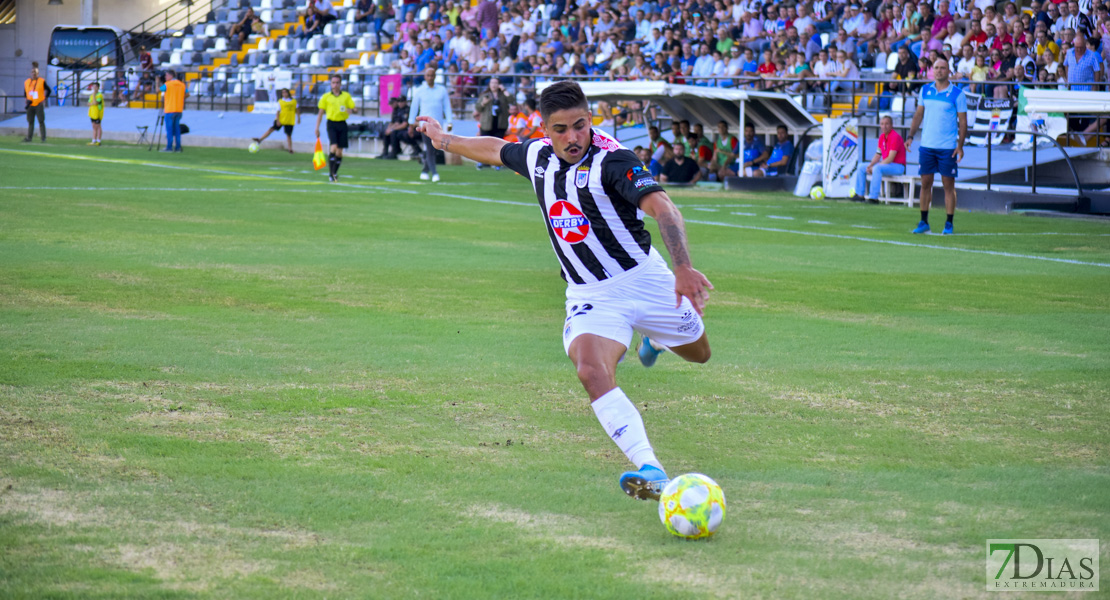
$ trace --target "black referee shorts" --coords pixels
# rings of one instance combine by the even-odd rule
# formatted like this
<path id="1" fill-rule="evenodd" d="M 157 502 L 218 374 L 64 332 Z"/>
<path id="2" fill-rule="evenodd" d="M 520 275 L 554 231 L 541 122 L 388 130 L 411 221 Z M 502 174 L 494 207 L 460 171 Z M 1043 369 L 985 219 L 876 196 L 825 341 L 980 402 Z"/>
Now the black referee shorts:
<path id="1" fill-rule="evenodd" d="M 341 149 L 348 149 L 348 126 L 346 121 L 337 121 L 327 120 L 327 134 L 329 139 L 330 145 L 334 145 Z"/>

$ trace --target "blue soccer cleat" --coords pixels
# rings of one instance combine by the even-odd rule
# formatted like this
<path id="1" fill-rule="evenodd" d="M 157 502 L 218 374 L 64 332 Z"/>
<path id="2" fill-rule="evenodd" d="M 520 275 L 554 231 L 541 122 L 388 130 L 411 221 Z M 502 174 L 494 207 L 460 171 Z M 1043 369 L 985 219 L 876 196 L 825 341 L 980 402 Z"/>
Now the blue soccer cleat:
<path id="1" fill-rule="evenodd" d="M 946 222 L 942 234 L 945 235 L 953 235 L 954 231 L 953 230 L 953 224 L 950 222 Z"/>
<path id="2" fill-rule="evenodd" d="M 621 475 L 619 483 L 623 491 L 632 498 L 643 500 L 651 500 L 658 501 L 662 490 L 669 480 L 665 472 L 659 468 L 652 465 L 644 465 L 640 470 L 626 472 Z"/>
<path id="3" fill-rule="evenodd" d="M 650 367 L 654 365 L 659 355 L 665 351 L 653 345 L 647 336 L 643 336 L 638 351 L 638 356 L 643 366 Z"/>
<path id="4" fill-rule="evenodd" d="M 911 232 L 915 234 L 920 234 L 929 233 L 931 230 L 928 222 L 924 221 L 920 221 L 918 226 Z"/>

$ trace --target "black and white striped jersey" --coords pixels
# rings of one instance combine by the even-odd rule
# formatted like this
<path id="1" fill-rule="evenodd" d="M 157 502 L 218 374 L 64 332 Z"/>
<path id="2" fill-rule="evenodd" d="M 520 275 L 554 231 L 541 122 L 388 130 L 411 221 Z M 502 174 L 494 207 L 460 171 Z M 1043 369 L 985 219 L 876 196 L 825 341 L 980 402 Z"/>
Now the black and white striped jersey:
<path id="1" fill-rule="evenodd" d="M 564 162 L 554 153 L 549 137 L 504 145 L 501 151 L 502 163 L 531 180 L 544 216 L 552 246 L 561 264 L 563 277 L 571 286 L 601 282 L 632 269 L 645 262 L 652 253 L 650 233 L 645 229 L 639 202 L 647 194 L 663 190 L 636 155 L 606 134 L 593 129 L 591 145 L 580 161 L 574 165 Z"/>

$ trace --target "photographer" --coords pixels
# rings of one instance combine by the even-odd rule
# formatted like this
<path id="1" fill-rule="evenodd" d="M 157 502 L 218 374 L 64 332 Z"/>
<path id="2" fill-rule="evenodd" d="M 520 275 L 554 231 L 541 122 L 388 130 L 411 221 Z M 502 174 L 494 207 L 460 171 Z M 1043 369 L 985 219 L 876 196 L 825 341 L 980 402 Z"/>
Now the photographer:
<path id="1" fill-rule="evenodd" d="M 37 117 L 42 141 L 46 142 L 45 111 L 46 105 L 51 89 L 39 75 L 38 63 L 33 61 L 30 79 L 25 80 L 26 111 L 28 126 L 28 132 L 23 141 L 28 142 L 32 141 L 34 132 L 34 122 Z"/>

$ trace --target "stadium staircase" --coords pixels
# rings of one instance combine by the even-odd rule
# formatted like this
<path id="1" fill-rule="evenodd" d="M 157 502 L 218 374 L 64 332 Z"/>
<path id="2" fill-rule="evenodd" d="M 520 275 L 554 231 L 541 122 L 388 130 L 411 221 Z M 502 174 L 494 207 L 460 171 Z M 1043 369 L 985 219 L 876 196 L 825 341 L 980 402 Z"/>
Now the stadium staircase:
<path id="1" fill-rule="evenodd" d="M 183 72 L 186 83 L 202 93 L 253 97 L 254 89 L 252 71 L 282 69 L 305 73 L 297 79 L 304 91 L 311 94 L 322 92 L 330 73 L 340 71 L 352 73 L 354 81 L 358 82 L 360 73 L 385 73 L 394 57 L 390 50 L 392 44 L 383 40 L 383 48 L 378 48 L 368 23 L 354 23 L 355 10 L 353 0 L 332 1 L 341 17 L 326 26 L 320 34 L 302 40 L 297 34 L 304 28 L 304 20 L 297 12 L 297 0 L 248 0 L 267 26 L 266 35 L 252 34 L 240 48 L 229 47 L 226 30 L 242 16 L 242 9 L 221 9 L 212 11 L 205 22 L 194 24 L 180 35 L 164 38 L 153 54 L 158 69 L 175 68 Z M 158 106 L 157 94 L 150 93 L 134 99 L 128 105 L 137 108 L 153 108 Z M 383 32 L 385 38 L 392 39 L 396 22 L 386 24 Z M 376 97 L 374 91 L 366 89 L 362 97 Z"/>

